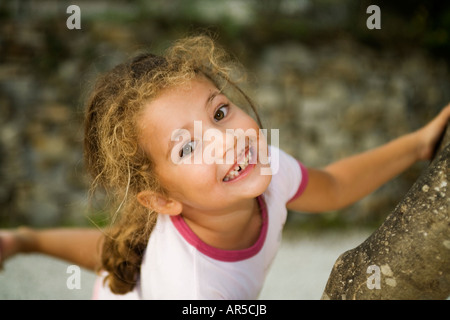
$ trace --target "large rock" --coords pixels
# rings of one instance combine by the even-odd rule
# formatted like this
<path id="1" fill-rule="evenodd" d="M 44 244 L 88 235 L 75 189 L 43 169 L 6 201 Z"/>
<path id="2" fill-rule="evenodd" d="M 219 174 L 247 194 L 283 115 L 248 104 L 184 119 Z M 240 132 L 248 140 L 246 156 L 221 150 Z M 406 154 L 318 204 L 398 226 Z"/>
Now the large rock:
<path id="1" fill-rule="evenodd" d="M 367 240 L 357 247 L 342 254 L 336 262 L 331 273 L 323 295 L 323 299 L 445 299 L 450 296 L 450 143 L 448 137 L 444 141 L 445 147 L 439 152 L 436 158 L 386 220 Z"/>

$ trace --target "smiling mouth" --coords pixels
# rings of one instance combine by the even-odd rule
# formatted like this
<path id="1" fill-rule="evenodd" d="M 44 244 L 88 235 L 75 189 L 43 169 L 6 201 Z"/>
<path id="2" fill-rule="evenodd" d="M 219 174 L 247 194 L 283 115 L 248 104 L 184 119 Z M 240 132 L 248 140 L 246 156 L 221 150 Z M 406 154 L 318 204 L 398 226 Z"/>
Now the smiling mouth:
<path id="1" fill-rule="evenodd" d="M 235 179 L 241 175 L 248 166 L 250 163 L 252 159 L 252 153 L 250 149 L 248 149 L 243 162 L 242 164 L 236 164 L 228 173 L 224 178 L 223 180 L 224 182 L 231 181 Z"/>

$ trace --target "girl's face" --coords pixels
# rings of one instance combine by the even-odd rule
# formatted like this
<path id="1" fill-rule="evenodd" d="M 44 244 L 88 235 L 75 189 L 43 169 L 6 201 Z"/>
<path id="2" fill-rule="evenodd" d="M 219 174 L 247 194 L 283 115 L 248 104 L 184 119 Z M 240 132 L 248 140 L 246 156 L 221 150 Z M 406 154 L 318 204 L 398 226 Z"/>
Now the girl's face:
<path id="1" fill-rule="evenodd" d="M 141 129 L 140 144 L 155 163 L 155 169 L 162 185 L 168 192 L 170 197 L 182 203 L 183 208 L 191 208 L 199 210 L 222 210 L 238 204 L 241 200 L 254 198 L 264 192 L 271 180 L 271 174 L 261 174 L 261 169 L 268 170 L 269 165 L 260 163 L 263 156 L 267 154 L 267 146 L 266 139 L 254 119 L 235 105 L 208 80 L 203 77 L 197 77 L 186 85 L 168 89 L 146 106 L 138 124 Z M 265 158 L 262 163 L 268 163 Z"/>

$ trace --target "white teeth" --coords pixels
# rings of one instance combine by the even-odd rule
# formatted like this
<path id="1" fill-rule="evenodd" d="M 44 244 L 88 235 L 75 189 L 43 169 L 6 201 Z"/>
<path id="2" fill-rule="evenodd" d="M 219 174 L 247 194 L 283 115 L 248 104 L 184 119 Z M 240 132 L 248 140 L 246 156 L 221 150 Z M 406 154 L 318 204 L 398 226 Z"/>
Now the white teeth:
<path id="1" fill-rule="evenodd" d="M 231 180 L 240 175 L 241 172 L 244 171 L 250 162 L 252 158 L 251 159 L 251 154 L 250 149 L 249 151 L 244 159 L 244 163 L 242 164 L 237 164 L 227 175 L 223 180 L 224 182 Z"/>

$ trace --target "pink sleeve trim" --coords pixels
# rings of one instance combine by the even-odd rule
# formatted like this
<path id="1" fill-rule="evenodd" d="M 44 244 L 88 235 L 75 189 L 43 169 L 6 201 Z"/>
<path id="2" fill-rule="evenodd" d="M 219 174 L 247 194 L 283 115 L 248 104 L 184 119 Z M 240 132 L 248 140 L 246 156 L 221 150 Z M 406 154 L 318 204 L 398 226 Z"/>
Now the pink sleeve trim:
<path id="1" fill-rule="evenodd" d="M 173 216 L 170 217 L 173 224 L 178 231 L 185 240 L 199 251 L 207 256 L 217 260 L 228 262 L 234 262 L 250 258 L 258 253 L 264 245 L 268 227 L 268 216 L 265 202 L 262 195 L 257 198 L 260 207 L 262 219 L 262 225 L 259 237 L 255 243 L 250 248 L 239 250 L 225 250 L 213 247 L 202 241 L 188 226 L 181 215 Z"/>
<path id="2" fill-rule="evenodd" d="M 300 167 L 301 171 L 301 181 L 296 193 L 294 195 L 287 203 L 291 202 L 298 198 L 304 191 L 305 190 L 309 180 L 309 177 L 307 169 L 300 161 L 297 161 Z"/>
<path id="3" fill-rule="evenodd" d="M 90 299 L 95 300 L 100 300 L 100 292 L 103 280 L 100 276 L 97 275 L 97 276 L 94 283 L 92 298 Z"/>

